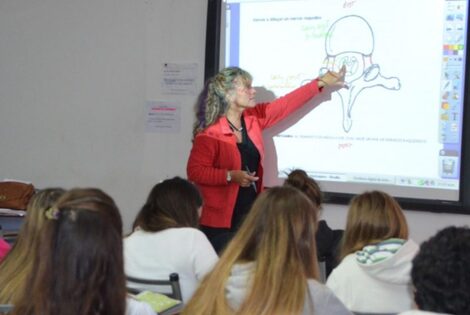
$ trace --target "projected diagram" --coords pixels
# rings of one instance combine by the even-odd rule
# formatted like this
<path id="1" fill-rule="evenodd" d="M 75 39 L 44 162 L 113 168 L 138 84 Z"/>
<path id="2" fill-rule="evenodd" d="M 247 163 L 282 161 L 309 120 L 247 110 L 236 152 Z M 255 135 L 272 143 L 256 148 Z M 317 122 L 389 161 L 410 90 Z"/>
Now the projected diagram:
<path id="1" fill-rule="evenodd" d="M 337 20 L 332 24 L 325 37 L 325 49 L 327 55 L 320 70 L 320 76 L 330 70 L 337 71 L 345 64 L 347 68 L 345 80 L 350 89 L 341 89 L 335 92 L 339 95 L 342 103 L 342 110 L 343 116 L 342 125 L 345 132 L 351 131 L 353 121 L 352 116 L 352 109 L 359 94 L 364 90 L 370 88 L 381 87 L 390 90 L 398 90 L 402 87 L 399 78 L 395 77 L 386 77 L 381 74 L 380 65 L 372 62 L 372 56 L 374 49 L 374 34 L 372 29 L 368 22 L 362 17 L 355 15 L 348 15 Z"/>

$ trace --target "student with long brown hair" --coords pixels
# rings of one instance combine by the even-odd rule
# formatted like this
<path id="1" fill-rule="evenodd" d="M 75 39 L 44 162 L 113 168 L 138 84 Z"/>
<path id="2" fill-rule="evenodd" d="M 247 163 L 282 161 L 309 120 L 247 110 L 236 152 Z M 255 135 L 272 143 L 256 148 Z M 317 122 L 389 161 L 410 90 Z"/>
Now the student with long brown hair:
<path id="1" fill-rule="evenodd" d="M 50 188 L 41 190 L 33 195 L 28 204 L 25 218 L 20 229 L 16 241 L 11 250 L 0 264 L 0 304 L 15 304 L 19 294 L 27 289 L 26 279 L 33 267 L 33 257 L 37 255 L 41 235 L 45 219 L 45 211 L 66 191 L 60 188 Z"/>
<path id="2" fill-rule="evenodd" d="M 401 208 L 395 199 L 386 193 L 379 191 L 369 191 L 354 197 L 350 204 L 341 252 L 341 262 L 333 271 L 327 281 L 327 285 L 349 309 L 355 312 L 396 313 L 410 309 L 413 303 L 410 274 L 413 259 L 418 250 L 418 245 L 409 239 L 407 222 Z"/>
<path id="3" fill-rule="evenodd" d="M 309 199 L 300 191 L 291 187 L 274 187 L 260 194 L 238 232 L 225 250 L 213 271 L 206 276 L 198 289 L 183 311 L 183 315 L 224 315 L 228 314 L 287 315 L 308 314 L 325 315 L 329 314 L 344 315 L 351 314 L 338 299 L 323 285 L 318 282 L 318 269 L 316 253 L 315 238 L 318 211 Z"/>
<path id="4" fill-rule="evenodd" d="M 73 189 L 64 194 L 55 205 L 46 211 L 46 220 L 41 237 L 38 253 L 31 258 L 33 266 L 28 279 L 28 289 L 23 291 L 20 297 L 16 302 L 12 314 L 19 315 L 57 314 L 78 315 L 124 315 L 127 307 L 127 314 L 154 315 L 149 305 L 127 298 L 123 265 L 122 240 L 122 221 L 117 207 L 111 197 L 100 190 L 91 189 Z"/>
<path id="5" fill-rule="evenodd" d="M 324 261 L 326 269 L 325 271 L 327 276 L 331 273 L 332 269 L 337 266 L 338 260 L 340 243 L 344 230 L 334 230 L 330 228 L 325 220 L 319 220 L 316 235 L 316 239 L 317 253 L 319 260 Z M 284 183 L 284 186 L 288 185 L 297 188 L 307 195 L 309 198 L 319 210 L 322 210 L 323 198 L 322 192 L 318 183 L 303 170 L 299 169 L 293 169 L 288 175 Z"/>
<path id="6" fill-rule="evenodd" d="M 146 202 L 142 207 L 133 224 L 134 229 L 132 233 L 124 239 L 125 272 L 128 276 L 146 279 L 167 279 L 170 273 L 178 273 L 179 277 L 183 301 L 188 301 L 205 274 L 210 271 L 219 258 L 207 238 L 198 228 L 199 212 L 202 206 L 202 198 L 196 186 L 190 182 L 180 177 L 175 177 L 156 184 L 150 192 Z M 148 284 L 144 286 L 129 282 L 128 287 L 140 289 L 149 289 Z"/>

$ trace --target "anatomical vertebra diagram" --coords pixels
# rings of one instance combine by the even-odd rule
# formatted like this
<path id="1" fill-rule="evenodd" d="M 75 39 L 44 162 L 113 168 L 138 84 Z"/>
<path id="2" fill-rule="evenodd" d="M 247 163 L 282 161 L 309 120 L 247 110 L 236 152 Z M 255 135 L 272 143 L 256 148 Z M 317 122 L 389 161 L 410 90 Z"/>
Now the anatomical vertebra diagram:
<path id="1" fill-rule="evenodd" d="M 364 90 L 370 88 L 381 87 L 390 90 L 399 90 L 401 86 L 400 80 L 396 77 L 386 77 L 381 74 L 380 65 L 372 62 L 372 56 L 374 49 L 374 34 L 370 25 L 364 18 L 356 15 L 348 15 L 337 20 L 332 24 L 327 33 L 325 39 L 325 44 L 326 56 L 319 74 L 321 75 L 328 71 L 338 71 L 345 64 L 348 71 L 345 76 L 345 81 L 349 88 L 335 91 L 341 97 L 343 118 L 342 125 L 344 132 L 350 132 L 352 125 L 352 109 L 359 94 Z M 354 41 L 350 41 L 353 36 Z"/>

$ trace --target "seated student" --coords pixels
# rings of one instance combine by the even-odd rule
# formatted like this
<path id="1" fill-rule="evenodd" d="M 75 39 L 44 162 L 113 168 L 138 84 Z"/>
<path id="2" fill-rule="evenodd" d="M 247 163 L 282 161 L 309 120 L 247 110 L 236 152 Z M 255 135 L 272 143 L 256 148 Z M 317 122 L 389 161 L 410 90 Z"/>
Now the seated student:
<path id="1" fill-rule="evenodd" d="M 414 259 L 411 273 L 412 281 L 415 289 L 414 298 L 417 306 L 420 310 L 405 311 L 400 315 L 437 314 L 470 315 L 470 229 L 467 227 L 447 227 L 436 234 L 427 241 L 421 244 L 419 253 Z"/>
<path id="2" fill-rule="evenodd" d="M 350 204 L 341 252 L 342 261 L 333 271 L 327 281 L 327 285 L 349 309 L 355 312 L 388 313 L 395 313 L 410 309 L 413 304 L 410 279 L 411 262 L 418 250 L 418 245 L 408 238 L 408 226 L 404 215 L 398 203 L 386 193 L 378 191 L 371 191 L 359 195 L 353 198 Z"/>
<path id="3" fill-rule="evenodd" d="M 320 315 L 342 315 L 351 314 L 327 287 L 318 282 L 318 269 L 315 240 L 318 210 L 306 196 L 297 189 L 290 187 L 273 187 L 259 195 L 238 232 L 228 245 L 215 267 L 205 278 L 183 311 L 182 315 L 222 315 L 226 314 L 289 315 L 311 314 Z"/>
<path id="4" fill-rule="evenodd" d="M 11 248 L 9 244 L 1 237 L 0 238 L 0 263 L 10 250 Z"/>
<path id="5" fill-rule="evenodd" d="M 24 290 L 14 306 L 13 315 L 61 314 L 74 315 L 122 315 L 126 313 L 126 303 L 128 315 L 155 315 L 149 305 L 127 298 L 123 265 L 122 242 L 122 224 L 119 211 L 111 197 L 97 189 L 73 189 L 64 194 L 53 207 L 46 211 L 46 218 L 37 254 L 31 258 L 33 267 L 28 278 L 28 289 Z"/>
<path id="6" fill-rule="evenodd" d="M 339 246 L 344 230 L 332 230 L 327 224 L 326 220 L 319 220 L 316 235 L 317 256 L 320 260 L 324 260 L 326 264 L 326 277 L 330 274 L 333 268 L 336 267 L 339 254 Z M 322 203 L 323 199 L 321 190 L 317 182 L 313 178 L 309 177 L 304 170 L 297 169 L 290 172 L 283 185 L 289 185 L 299 189 L 306 194 L 318 209 L 322 210 Z"/>
<path id="7" fill-rule="evenodd" d="M 28 286 L 26 279 L 33 267 L 33 257 L 37 255 L 40 239 L 45 219 L 44 213 L 66 191 L 60 188 L 50 188 L 41 190 L 34 194 L 30 200 L 27 206 L 25 218 L 22 224 L 15 243 L 9 253 L 0 264 L 0 304 L 16 304 L 19 293 L 25 291 Z"/>
<path id="8" fill-rule="evenodd" d="M 206 236 L 197 229 L 202 202 L 202 198 L 196 186 L 184 179 L 176 177 L 156 184 L 151 191 L 145 203 L 134 221 L 132 234 L 124 239 L 125 272 L 127 276 L 146 279 L 168 279 L 170 273 L 177 272 L 179 276 L 183 301 L 188 301 L 204 275 L 211 269 L 218 259 L 218 257 Z M 129 283 L 130 287 L 141 289 L 152 289 L 151 286 L 140 285 Z M 156 292 L 159 288 L 154 288 Z"/>

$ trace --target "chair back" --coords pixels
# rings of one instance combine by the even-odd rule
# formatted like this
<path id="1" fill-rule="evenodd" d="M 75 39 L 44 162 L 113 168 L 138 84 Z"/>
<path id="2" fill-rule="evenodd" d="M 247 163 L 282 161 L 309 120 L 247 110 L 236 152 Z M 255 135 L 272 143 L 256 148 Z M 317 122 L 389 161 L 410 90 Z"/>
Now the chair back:
<path id="1" fill-rule="evenodd" d="M 0 313 L 1 315 L 10 313 L 13 309 L 13 305 L 11 304 L 0 304 Z"/>
<path id="2" fill-rule="evenodd" d="M 171 293 L 161 292 L 155 290 L 156 292 L 164 294 L 171 298 L 176 299 L 182 301 L 182 297 L 178 273 L 171 273 L 168 279 L 145 279 L 128 276 L 126 278 L 128 282 L 127 287 L 128 292 L 135 294 L 139 293 L 144 290 L 130 287 L 129 285 L 130 283 L 135 284 L 151 285 L 156 286 L 171 287 Z"/>
<path id="3" fill-rule="evenodd" d="M 327 278 L 326 271 L 326 261 L 322 259 L 320 259 L 318 260 L 319 272 L 319 281 L 322 283 L 326 283 Z"/>

